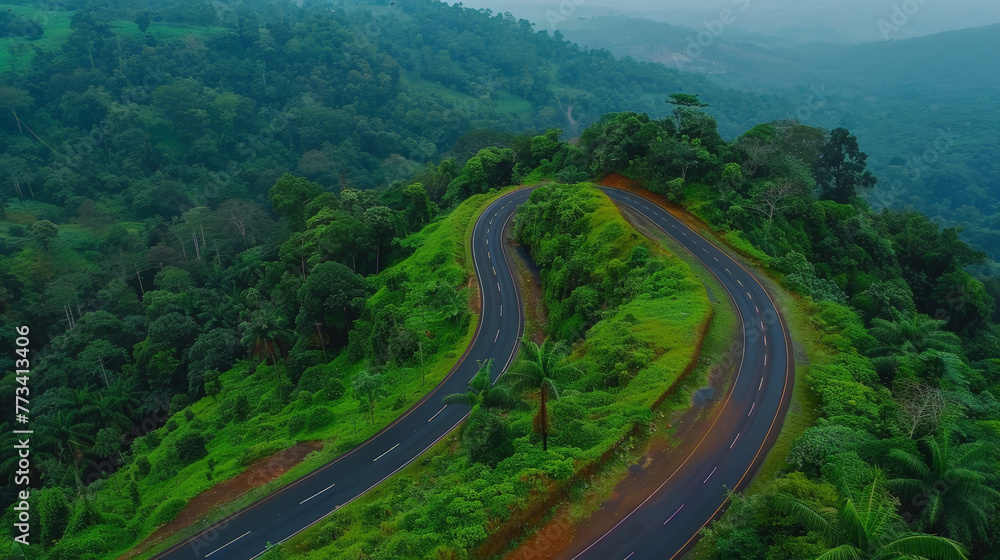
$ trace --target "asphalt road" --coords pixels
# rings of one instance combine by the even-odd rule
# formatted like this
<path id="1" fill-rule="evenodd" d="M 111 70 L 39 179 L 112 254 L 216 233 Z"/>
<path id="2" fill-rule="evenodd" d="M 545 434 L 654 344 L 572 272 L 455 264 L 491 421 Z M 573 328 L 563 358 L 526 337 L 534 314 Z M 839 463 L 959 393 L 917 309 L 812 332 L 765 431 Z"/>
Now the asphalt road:
<path id="1" fill-rule="evenodd" d="M 472 251 L 480 286 L 482 310 L 473 342 L 448 377 L 430 393 L 391 424 L 356 448 L 297 481 L 153 558 L 167 560 L 185 560 L 207 558 L 214 560 L 247 560 L 262 555 L 268 542 L 276 544 L 293 536 L 364 493 L 407 465 L 460 424 L 469 413 L 469 408 L 461 405 L 443 406 L 442 397 L 454 393 L 465 393 L 481 362 L 492 358 L 494 379 L 504 371 L 515 356 L 523 330 L 523 308 L 508 258 L 503 249 L 504 228 L 508 225 L 516 206 L 528 199 L 530 190 L 520 190 L 506 196 L 490 205 L 478 219 L 474 229 Z"/>
<path id="2" fill-rule="evenodd" d="M 603 190 L 618 203 L 630 205 L 676 239 L 710 269 L 730 293 L 744 323 L 744 341 L 736 341 L 732 356 L 742 364 L 720 416 L 691 456 L 663 486 L 605 536 L 579 553 L 578 558 L 609 559 L 669 558 L 689 546 L 699 529 L 722 510 L 726 497 L 725 488 L 739 488 L 746 484 L 778 433 L 791 391 L 791 346 L 784 326 L 769 296 L 752 274 L 663 210 L 632 193 L 608 188 Z M 503 249 L 503 232 L 518 205 L 529 197 L 529 188 L 509 193 L 489 206 L 476 222 L 472 238 L 472 253 L 480 285 L 482 310 L 474 341 L 447 378 L 412 408 L 361 445 L 297 481 L 154 557 L 163 560 L 184 560 L 202 558 L 248 560 L 262 555 L 268 542 L 275 544 L 290 538 L 361 495 L 413 461 L 462 422 L 470 410 L 465 406 L 442 404 L 444 395 L 465 392 L 481 361 L 494 360 L 493 377 L 498 377 L 514 358 L 523 329 L 523 310 L 507 254 Z"/>
<path id="3" fill-rule="evenodd" d="M 632 193 L 610 188 L 601 189 L 618 204 L 631 207 L 669 235 L 690 252 L 714 274 L 733 300 L 742 324 L 741 340 L 734 341 L 728 356 L 739 364 L 735 378 L 718 414 L 703 438 L 673 474 L 634 510 L 594 543 L 576 543 L 565 557 L 583 560 L 660 560 L 678 557 L 693 545 L 701 528 L 724 511 L 729 490 L 744 489 L 777 437 L 791 396 L 794 362 L 787 328 L 770 296 L 753 274 L 663 209 Z"/>

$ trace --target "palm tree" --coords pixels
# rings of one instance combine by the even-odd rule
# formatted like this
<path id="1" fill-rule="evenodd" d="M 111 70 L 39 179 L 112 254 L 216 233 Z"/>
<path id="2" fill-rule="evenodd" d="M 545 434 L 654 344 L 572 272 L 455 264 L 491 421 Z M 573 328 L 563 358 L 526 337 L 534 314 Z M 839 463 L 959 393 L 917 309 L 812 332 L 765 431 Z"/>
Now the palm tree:
<path id="1" fill-rule="evenodd" d="M 923 506 L 917 513 L 915 527 L 919 530 L 943 534 L 968 544 L 972 543 L 975 537 L 988 542 L 988 528 L 1000 504 L 1000 493 L 989 484 L 996 481 L 994 464 L 986 454 L 991 447 L 984 441 L 955 445 L 947 432 L 935 438 L 928 436 L 921 441 L 923 450 L 919 455 L 899 449 L 890 450 L 889 457 L 899 466 L 904 476 L 887 481 L 888 487 L 904 500 L 904 505 Z"/>
<path id="2" fill-rule="evenodd" d="M 62 461 L 66 459 L 68 454 L 75 466 L 83 456 L 80 448 L 92 444 L 91 434 L 95 431 L 93 424 L 82 421 L 77 421 L 77 411 L 59 410 L 54 418 L 50 417 L 43 425 L 39 439 L 48 447 L 53 447 L 52 454 Z"/>
<path id="3" fill-rule="evenodd" d="M 271 305 L 262 305 L 261 309 L 251 312 L 247 320 L 239 325 L 239 329 L 242 334 L 241 343 L 248 348 L 251 354 L 265 362 L 270 358 L 277 371 L 276 356 L 283 353 L 281 346 L 287 335 L 287 329 L 284 328 L 285 318 L 276 312 Z"/>
<path id="4" fill-rule="evenodd" d="M 240 315 L 231 297 L 220 298 L 215 304 L 207 304 L 197 316 L 202 322 L 202 328 L 203 332 L 208 332 L 216 328 L 230 329 L 233 325 L 233 318 Z"/>
<path id="5" fill-rule="evenodd" d="M 547 450 L 548 424 L 546 403 L 549 398 L 559 399 L 557 382 L 571 372 L 577 371 L 571 366 L 561 363 L 567 352 L 565 346 L 560 343 L 554 343 L 546 339 L 541 346 L 525 338 L 522 343 L 520 356 L 509 375 L 512 379 L 512 384 L 515 388 L 524 389 L 538 390 L 540 395 L 540 405 L 536 425 L 540 427 L 543 443 L 543 450 Z"/>
<path id="6" fill-rule="evenodd" d="M 101 394 L 94 404 L 95 418 L 99 420 L 98 425 L 105 428 L 113 426 L 121 430 L 127 428 L 130 423 L 129 419 L 122 411 L 124 404 L 122 399 L 117 395 L 113 393 L 105 395 Z"/>
<path id="7" fill-rule="evenodd" d="M 442 400 L 447 404 L 461 404 L 473 407 L 480 404 L 487 410 L 491 408 L 518 408 L 526 406 L 525 402 L 512 394 L 507 387 L 493 385 L 490 376 L 492 360 L 487 360 L 480 368 L 475 377 L 470 381 L 468 392 L 448 395 Z"/>
<path id="8" fill-rule="evenodd" d="M 936 350 L 944 352 L 957 353 L 961 347 L 959 338 L 953 333 L 943 330 L 947 322 L 943 320 L 933 319 L 926 315 L 917 313 L 908 317 L 894 308 L 889 308 L 894 320 L 876 318 L 872 319 L 871 334 L 884 345 L 871 350 L 872 354 L 879 355 L 918 354 L 926 350 Z"/>
<path id="9" fill-rule="evenodd" d="M 843 499 L 839 509 L 829 508 L 814 509 L 797 498 L 784 494 L 775 495 L 776 505 L 780 511 L 795 518 L 809 530 L 819 534 L 829 549 L 816 560 L 891 560 L 907 558 L 918 558 L 926 560 L 968 560 L 962 544 L 943 537 L 898 531 L 903 521 L 895 511 L 895 504 L 885 489 L 884 476 L 876 469 L 872 482 L 864 487 L 857 495 L 843 488 L 849 496 Z"/>

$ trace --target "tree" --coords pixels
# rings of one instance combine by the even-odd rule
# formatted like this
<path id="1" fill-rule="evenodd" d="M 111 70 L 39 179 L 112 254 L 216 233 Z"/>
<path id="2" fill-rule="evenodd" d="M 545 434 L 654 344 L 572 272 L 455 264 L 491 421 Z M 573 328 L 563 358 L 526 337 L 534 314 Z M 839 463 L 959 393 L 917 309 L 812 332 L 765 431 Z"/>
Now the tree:
<path id="1" fill-rule="evenodd" d="M 255 357 L 266 363 L 270 358 L 275 368 L 279 383 L 281 382 L 281 374 L 277 366 L 277 356 L 282 355 L 283 351 L 282 346 L 287 338 L 287 330 L 284 326 L 285 318 L 274 310 L 271 305 L 264 305 L 259 309 L 251 312 L 249 318 L 238 326 L 241 334 L 241 343 Z"/>
<path id="2" fill-rule="evenodd" d="M 223 328 L 216 328 L 198 336 L 194 343 L 186 353 L 188 364 L 188 392 L 193 396 L 200 394 L 204 384 L 204 373 L 209 370 L 225 371 L 231 368 L 242 352 L 241 341 L 234 330 Z"/>
<path id="3" fill-rule="evenodd" d="M 493 468 L 501 461 L 513 455 L 515 450 L 511 437 L 509 427 L 503 418 L 491 412 L 482 405 L 475 405 L 472 410 L 463 428 L 462 439 L 463 446 L 467 451 L 470 461 L 487 465 Z"/>
<path id="4" fill-rule="evenodd" d="M 682 129 L 683 119 L 685 110 L 691 110 L 691 108 L 701 108 L 710 106 L 698 99 L 698 94 L 690 94 L 678 93 L 676 94 L 670 94 L 666 102 L 675 106 L 673 113 L 676 119 L 678 131 Z"/>
<path id="5" fill-rule="evenodd" d="M 477 373 L 469 384 L 469 390 L 465 393 L 457 393 L 446 396 L 443 400 L 446 404 L 462 404 L 470 407 L 481 406 L 487 411 L 493 408 L 515 408 L 524 406 L 525 402 L 513 395 L 507 387 L 494 385 L 491 381 L 490 373 L 492 360 L 488 360 L 480 366 Z"/>
<path id="6" fill-rule="evenodd" d="M 871 334 L 884 345 L 874 350 L 877 354 L 910 353 L 918 353 L 928 350 L 935 350 L 954 353 L 960 351 L 960 339 L 953 333 L 943 330 L 946 321 L 932 318 L 918 313 L 908 316 L 897 310 L 892 309 L 893 321 L 877 318 L 872 320 Z"/>
<path id="7" fill-rule="evenodd" d="M 296 328 L 303 333 L 315 328 L 315 323 L 323 323 L 329 327 L 342 326 L 345 332 L 350 329 L 353 314 L 352 310 L 358 309 L 364 298 L 369 292 L 365 279 L 344 265 L 330 260 L 316 266 L 313 271 L 298 290 L 296 296 L 300 306 L 296 321 Z"/>
<path id="8" fill-rule="evenodd" d="M 365 408 L 369 415 L 371 423 L 374 424 L 374 411 L 378 400 L 388 395 L 385 381 L 381 375 L 377 373 L 367 371 L 363 371 L 354 376 L 352 383 L 354 391 L 354 395 Z"/>
<path id="9" fill-rule="evenodd" d="M 94 430 L 93 424 L 83 421 L 78 421 L 76 410 L 59 410 L 54 417 L 47 418 L 43 423 L 39 439 L 43 442 L 46 450 L 51 452 L 61 463 L 69 459 L 76 465 L 83 456 L 82 448 L 91 443 L 92 439 L 90 435 Z"/>
<path id="10" fill-rule="evenodd" d="M 893 386 L 893 397 L 899 407 L 899 421 L 901 429 L 911 440 L 936 431 L 948 406 L 948 402 L 943 393 L 939 388 L 911 379 L 898 379 Z"/>
<path id="11" fill-rule="evenodd" d="M 322 194 L 323 190 L 321 186 L 306 179 L 297 177 L 286 172 L 268 192 L 268 196 L 276 213 L 287 219 L 293 231 L 300 231 L 305 229 L 307 215 L 306 211 L 308 203 L 313 199 Z"/>
<path id="12" fill-rule="evenodd" d="M 548 422 L 546 406 L 548 398 L 559 399 L 557 383 L 562 378 L 576 369 L 561 362 L 565 356 L 565 350 L 564 345 L 547 340 L 540 346 L 532 341 L 526 339 L 522 341 L 520 358 L 508 375 L 512 378 L 513 386 L 520 389 L 538 390 L 540 397 L 540 405 L 536 420 L 536 425 L 541 431 L 543 443 L 543 450 L 547 451 L 548 431 Z"/>
<path id="13" fill-rule="evenodd" d="M 123 349 L 115 346 L 103 339 L 98 339 L 91 343 L 84 351 L 80 353 L 79 359 L 94 366 L 98 367 L 106 387 L 112 384 L 105 366 L 117 360 L 124 360 L 127 356 L 127 352 Z"/>
<path id="14" fill-rule="evenodd" d="M 880 560 L 911 558 L 915 557 L 928 560 L 967 560 L 965 550 L 960 543 L 942 537 L 913 533 L 901 533 L 897 527 L 903 522 L 896 513 L 894 504 L 886 490 L 882 473 L 875 471 L 872 482 L 857 493 L 841 488 L 849 496 L 842 499 L 839 509 L 825 508 L 817 511 L 804 502 L 787 494 L 780 494 L 775 497 L 775 502 L 780 511 L 795 518 L 809 530 L 818 534 L 828 548 L 817 560 L 859 560 L 863 559 Z"/>
<path id="15" fill-rule="evenodd" d="M 414 183 L 406 187 L 403 191 L 403 196 L 407 203 L 405 214 L 407 223 L 410 225 L 413 231 L 418 231 L 424 225 L 428 223 L 433 216 L 432 203 L 431 203 L 424 187 L 421 183 Z"/>
<path id="16" fill-rule="evenodd" d="M 949 433 L 944 432 L 936 437 L 929 436 L 921 440 L 922 450 L 919 455 L 900 449 L 892 449 L 888 456 L 898 467 L 903 476 L 888 480 L 888 487 L 899 495 L 903 502 L 903 510 L 915 516 L 915 526 L 918 530 L 942 534 L 970 545 L 977 538 L 984 543 L 989 542 L 989 529 L 996 519 L 995 515 L 1000 507 L 1000 493 L 991 485 L 997 482 L 995 463 L 990 456 L 991 445 L 987 440 L 955 445 Z"/>
<path id="17" fill-rule="evenodd" d="M 225 220 L 225 226 L 227 230 L 239 234 L 245 249 L 249 249 L 251 241 L 256 245 L 258 238 L 262 237 L 267 228 L 272 222 L 267 216 L 261 205 L 251 201 L 237 200 L 229 200 L 219 206 L 219 213 Z"/>
<path id="18" fill-rule="evenodd" d="M 376 266 L 375 273 L 378 274 L 380 270 L 380 255 L 382 246 L 388 243 L 395 236 L 395 224 L 393 220 L 393 211 L 389 208 L 385 206 L 375 206 L 365 210 L 362 220 L 372 233 L 376 246 Z"/>
<path id="19" fill-rule="evenodd" d="M 861 152 L 856 138 L 846 128 L 837 128 L 832 131 L 828 140 L 820 152 L 815 171 L 817 180 L 822 190 L 822 197 L 846 205 L 852 197 L 857 196 L 860 189 L 873 188 L 877 181 L 876 177 L 866 168 L 867 153 Z"/>
<path id="20" fill-rule="evenodd" d="M 50 240 L 58 236 L 58 229 L 56 225 L 48 220 L 40 220 L 31 225 L 31 236 L 42 245 L 44 251 L 48 251 Z"/>
<path id="21" fill-rule="evenodd" d="M 772 224 L 774 217 L 780 215 L 793 204 L 795 197 L 799 195 L 801 191 L 800 185 L 790 181 L 779 180 L 766 182 L 752 192 L 752 202 L 745 207 L 758 212 L 767 218 L 768 227 Z"/>

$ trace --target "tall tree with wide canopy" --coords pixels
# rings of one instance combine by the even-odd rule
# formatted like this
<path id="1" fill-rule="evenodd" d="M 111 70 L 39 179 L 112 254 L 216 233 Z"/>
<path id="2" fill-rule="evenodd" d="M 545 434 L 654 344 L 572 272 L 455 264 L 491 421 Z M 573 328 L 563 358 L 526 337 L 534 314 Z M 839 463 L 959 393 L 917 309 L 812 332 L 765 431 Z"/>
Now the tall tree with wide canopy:
<path id="1" fill-rule="evenodd" d="M 866 169 L 867 154 L 860 150 L 857 139 L 847 129 L 840 127 L 831 131 L 829 138 L 821 150 L 816 165 L 815 173 L 822 190 L 822 197 L 846 205 L 852 197 L 857 196 L 860 190 L 874 187 L 877 181 L 876 177 Z"/>
<path id="2" fill-rule="evenodd" d="M 307 205 L 312 200 L 324 192 L 321 186 L 306 179 L 295 176 L 286 172 L 269 190 L 268 196 L 276 213 L 287 219 L 293 231 L 300 231 L 305 229 L 307 214 Z"/>

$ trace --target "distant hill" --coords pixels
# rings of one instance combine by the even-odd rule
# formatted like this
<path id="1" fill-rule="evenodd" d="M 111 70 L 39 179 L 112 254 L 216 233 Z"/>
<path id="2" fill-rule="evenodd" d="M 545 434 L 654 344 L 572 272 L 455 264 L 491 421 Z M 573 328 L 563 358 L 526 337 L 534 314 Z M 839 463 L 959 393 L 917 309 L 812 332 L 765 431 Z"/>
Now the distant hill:
<path id="1" fill-rule="evenodd" d="M 660 62 L 693 75 L 701 75 L 720 86 L 751 91 L 789 102 L 784 111 L 805 123 L 829 128 L 845 126 L 857 135 L 880 182 L 871 199 L 876 206 L 914 207 L 946 224 L 966 226 L 965 239 L 994 256 L 1000 254 L 1000 171 L 994 163 L 1000 155 L 1000 103 L 996 94 L 1000 87 L 1000 24 L 903 40 L 847 45 L 811 43 L 798 45 L 785 38 L 745 33 L 735 28 L 725 30 L 700 49 L 691 47 L 701 30 L 626 17 L 606 17 L 566 22 L 562 28 L 567 39 L 592 48 L 605 48 L 616 56 Z"/>

